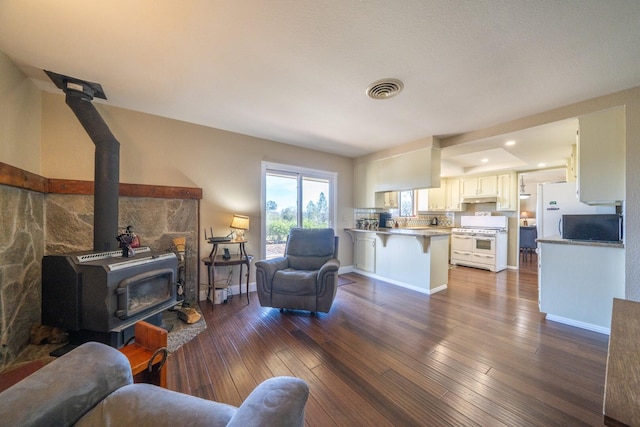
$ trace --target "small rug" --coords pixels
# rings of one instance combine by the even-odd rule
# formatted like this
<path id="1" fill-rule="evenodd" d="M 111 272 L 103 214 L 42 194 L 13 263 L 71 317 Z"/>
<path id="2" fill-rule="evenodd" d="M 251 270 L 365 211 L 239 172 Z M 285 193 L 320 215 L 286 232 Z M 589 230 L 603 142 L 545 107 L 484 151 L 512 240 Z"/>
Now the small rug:
<path id="1" fill-rule="evenodd" d="M 355 280 L 353 280 L 343 275 L 339 275 L 338 278 L 338 286 L 348 285 L 349 284 L 356 283 Z"/>
<path id="2" fill-rule="evenodd" d="M 163 323 L 172 327 L 168 335 L 168 342 L 167 347 L 169 352 L 173 352 L 205 330 L 207 327 L 204 317 L 199 307 L 194 307 L 202 317 L 197 322 L 190 324 L 186 323 L 178 317 L 178 311 L 164 311 L 162 317 Z"/>

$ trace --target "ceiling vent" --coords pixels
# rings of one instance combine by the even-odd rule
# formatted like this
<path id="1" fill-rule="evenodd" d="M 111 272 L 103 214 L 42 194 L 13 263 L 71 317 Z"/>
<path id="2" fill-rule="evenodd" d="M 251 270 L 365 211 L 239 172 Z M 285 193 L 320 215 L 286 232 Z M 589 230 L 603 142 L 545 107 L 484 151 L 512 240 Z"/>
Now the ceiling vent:
<path id="1" fill-rule="evenodd" d="M 367 89 L 366 93 L 370 98 L 375 99 L 387 99 L 392 97 L 396 95 L 401 92 L 404 86 L 400 80 L 394 79 L 384 79 L 373 82 Z"/>

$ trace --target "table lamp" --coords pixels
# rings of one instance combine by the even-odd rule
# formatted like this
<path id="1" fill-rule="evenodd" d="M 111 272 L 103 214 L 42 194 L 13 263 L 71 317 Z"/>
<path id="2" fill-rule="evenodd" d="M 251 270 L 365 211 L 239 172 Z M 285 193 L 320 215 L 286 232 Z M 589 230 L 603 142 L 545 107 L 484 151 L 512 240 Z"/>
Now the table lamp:
<path id="1" fill-rule="evenodd" d="M 529 217 L 529 213 L 526 211 L 522 211 L 520 215 L 520 218 L 523 219 L 523 226 L 528 226 L 528 223 L 527 218 Z"/>
<path id="2" fill-rule="evenodd" d="M 230 227 L 235 230 L 236 235 L 235 240 L 240 241 L 244 240 L 244 232 L 249 229 L 249 217 L 242 215 L 234 214 Z"/>

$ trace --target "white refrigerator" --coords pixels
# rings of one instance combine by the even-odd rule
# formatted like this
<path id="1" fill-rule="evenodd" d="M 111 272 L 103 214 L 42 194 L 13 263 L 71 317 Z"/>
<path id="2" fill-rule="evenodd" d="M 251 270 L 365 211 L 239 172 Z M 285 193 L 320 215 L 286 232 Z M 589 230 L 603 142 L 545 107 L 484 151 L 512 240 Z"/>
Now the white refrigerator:
<path id="1" fill-rule="evenodd" d="M 536 214 L 537 238 L 561 237 L 561 223 L 562 215 L 567 214 L 610 214 L 615 213 L 615 206 L 593 206 L 582 203 L 578 201 L 575 182 L 566 182 L 562 183 L 548 183 L 538 184 L 537 193 L 537 205 Z"/>

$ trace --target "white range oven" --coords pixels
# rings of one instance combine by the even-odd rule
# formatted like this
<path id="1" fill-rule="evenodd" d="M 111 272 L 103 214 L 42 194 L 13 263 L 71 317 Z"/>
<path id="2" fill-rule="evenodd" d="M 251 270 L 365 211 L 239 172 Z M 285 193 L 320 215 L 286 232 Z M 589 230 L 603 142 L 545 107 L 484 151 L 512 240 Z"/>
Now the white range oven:
<path id="1" fill-rule="evenodd" d="M 504 216 L 462 216 L 461 221 L 461 227 L 452 229 L 451 239 L 451 265 L 461 265 L 485 269 L 496 272 L 506 269 L 507 265 L 507 250 L 508 240 L 507 236 L 508 224 L 508 218 Z"/>

